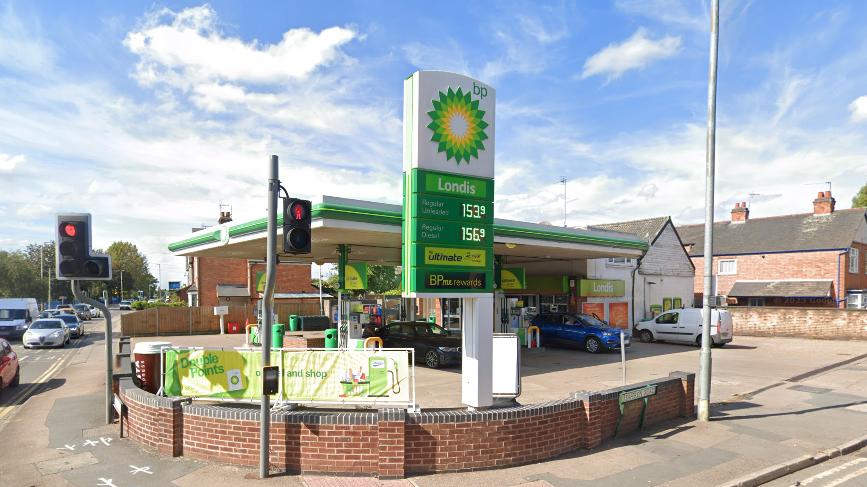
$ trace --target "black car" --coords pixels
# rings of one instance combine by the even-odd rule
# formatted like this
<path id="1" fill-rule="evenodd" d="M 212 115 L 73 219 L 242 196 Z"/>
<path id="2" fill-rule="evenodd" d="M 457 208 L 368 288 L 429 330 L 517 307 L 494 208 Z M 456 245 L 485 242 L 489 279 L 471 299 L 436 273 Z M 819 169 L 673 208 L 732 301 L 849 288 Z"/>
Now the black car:
<path id="1" fill-rule="evenodd" d="M 70 335 L 77 338 L 84 335 L 84 324 L 79 319 L 76 315 L 68 314 L 61 314 L 54 317 L 63 320 L 69 329 Z"/>
<path id="2" fill-rule="evenodd" d="M 416 360 L 422 360 L 428 368 L 437 368 L 444 365 L 461 363 L 461 337 L 450 336 L 450 332 L 433 323 L 417 321 L 393 322 L 377 330 L 376 335 L 383 339 L 383 348 L 410 348 L 415 350 Z"/>

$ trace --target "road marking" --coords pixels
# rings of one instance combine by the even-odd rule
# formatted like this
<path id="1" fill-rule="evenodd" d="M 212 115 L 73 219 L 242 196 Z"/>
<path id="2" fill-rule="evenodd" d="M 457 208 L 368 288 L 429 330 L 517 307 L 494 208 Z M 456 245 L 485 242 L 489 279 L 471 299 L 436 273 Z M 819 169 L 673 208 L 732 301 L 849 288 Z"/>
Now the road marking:
<path id="1" fill-rule="evenodd" d="M 154 473 L 150 471 L 151 466 L 142 467 L 140 468 L 133 465 L 131 465 L 128 467 L 135 469 L 129 473 L 133 475 L 140 472 L 149 474 L 153 474 Z"/>
<path id="2" fill-rule="evenodd" d="M 65 363 L 70 361 L 76 350 L 80 348 L 83 342 L 77 341 L 73 347 L 60 353 L 66 353 L 47 370 L 35 380 L 15 395 L 9 405 L 0 407 L 0 421 L 5 416 L 11 413 L 14 408 L 24 403 L 30 396 L 36 388 L 53 378 L 53 376 Z M 54 357 L 49 358 L 54 359 Z"/>
<path id="3" fill-rule="evenodd" d="M 824 487 L 834 487 L 839 485 L 849 480 L 851 480 L 864 474 L 867 473 L 867 467 L 861 469 L 839 479 L 831 483 L 828 484 Z"/>
<path id="4" fill-rule="evenodd" d="M 809 478 L 799 482 L 800 486 L 807 485 L 817 480 L 820 480 L 826 477 L 828 477 L 860 463 L 867 462 L 867 458 L 858 458 L 851 461 L 834 468 L 833 468 Z M 867 469 L 861 469 L 866 471 Z M 837 483 L 832 485 L 838 485 Z"/>

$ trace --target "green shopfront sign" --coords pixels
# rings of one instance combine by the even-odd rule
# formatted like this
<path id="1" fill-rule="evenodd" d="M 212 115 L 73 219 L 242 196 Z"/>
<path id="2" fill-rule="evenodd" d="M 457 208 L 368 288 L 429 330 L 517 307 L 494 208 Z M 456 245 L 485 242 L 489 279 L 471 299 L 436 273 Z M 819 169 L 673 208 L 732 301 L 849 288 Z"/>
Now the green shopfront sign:
<path id="1" fill-rule="evenodd" d="M 410 296 L 420 293 L 438 294 L 489 295 L 494 289 L 493 269 L 494 127 L 495 89 L 474 79 L 452 73 L 433 71 L 420 71 L 405 80 L 404 208 L 403 283 L 404 294 Z"/>
<path id="2" fill-rule="evenodd" d="M 504 290 L 520 290 L 526 288 L 525 268 L 503 268 L 501 271 L 501 281 L 500 288 Z"/>
<path id="3" fill-rule="evenodd" d="M 625 281 L 619 280 L 587 280 L 583 279 L 579 281 L 579 296 L 625 296 Z"/>

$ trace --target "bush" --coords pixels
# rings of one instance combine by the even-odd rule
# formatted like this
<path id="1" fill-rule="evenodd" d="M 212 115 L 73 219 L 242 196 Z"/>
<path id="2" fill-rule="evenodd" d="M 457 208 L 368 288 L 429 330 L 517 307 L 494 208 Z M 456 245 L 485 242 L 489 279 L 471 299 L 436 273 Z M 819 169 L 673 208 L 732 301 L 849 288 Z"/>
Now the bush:
<path id="1" fill-rule="evenodd" d="M 157 302 L 150 303 L 143 301 L 136 301 L 131 304 L 131 308 L 136 310 L 140 310 L 157 307 L 187 307 L 187 302 L 175 302 L 171 303 Z"/>

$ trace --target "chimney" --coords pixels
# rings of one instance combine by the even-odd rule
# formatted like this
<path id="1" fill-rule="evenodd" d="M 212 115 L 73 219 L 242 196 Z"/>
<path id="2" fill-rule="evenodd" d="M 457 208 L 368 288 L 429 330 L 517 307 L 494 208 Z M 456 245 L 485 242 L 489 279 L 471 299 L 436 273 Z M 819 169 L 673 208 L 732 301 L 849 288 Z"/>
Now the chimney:
<path id="1" fill-rule="evenodd" d="M 827 191 L 823 192 L 819 192 L 816 199 L 813 201 L 814 209 L 814 215 L 824 215 L 833 213 L 835 208 L 835 199 L 831 195 L 831 191 Z"/>
<path id="2" fill-rule="evenodd" d="M 233 221 L 232 220 L 231 213 L 229 212 L 224 212 L 220 211 L 220 217 L 217 224 L 221 224 L 225 223 Z"/>
<path id="3" fill-rule="evenodd" d="M 743 223 L 747 221 L 749 216 L 749 211 L 746 206 L 746 201 L 741 203 L 736 203 L 735 208 L 731 212 L 731 223 Z"/>

